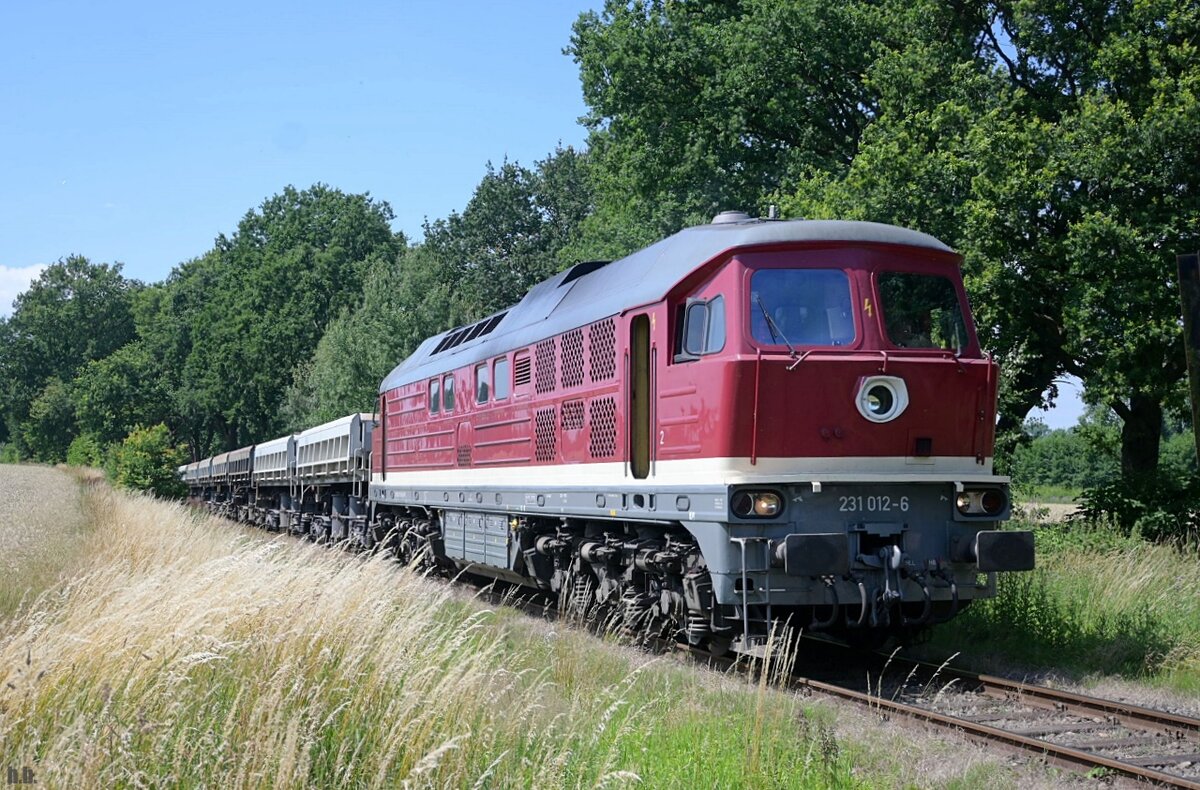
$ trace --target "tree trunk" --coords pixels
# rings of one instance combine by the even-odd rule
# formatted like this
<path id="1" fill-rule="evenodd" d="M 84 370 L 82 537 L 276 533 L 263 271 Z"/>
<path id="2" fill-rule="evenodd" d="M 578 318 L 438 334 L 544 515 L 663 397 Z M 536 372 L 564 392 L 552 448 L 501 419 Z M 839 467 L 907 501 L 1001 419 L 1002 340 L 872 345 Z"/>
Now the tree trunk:
<path id="1" fill-rule="evenodd" d="M 1157 468 L 1163 420 L 1163 411 L 1160 401 L 1151 397 L 1135 395 L 1130 400 L 1127 408 L 1119 411 L 1123 421 L 1121 439 L 1122 446 L 1121 453 L 1122 475 L 1127 478 L 1142 474 L 1153 473 Z"/>

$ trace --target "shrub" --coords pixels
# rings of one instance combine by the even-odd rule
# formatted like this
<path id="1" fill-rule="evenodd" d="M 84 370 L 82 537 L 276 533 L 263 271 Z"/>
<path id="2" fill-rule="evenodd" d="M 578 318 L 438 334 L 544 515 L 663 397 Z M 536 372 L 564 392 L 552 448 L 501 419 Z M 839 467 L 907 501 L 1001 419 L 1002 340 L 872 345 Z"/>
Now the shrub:
<path id="1" fill-rule="evenodd" d="M 11 464 L 15 464 L 20 462 L 20 454 L 15 444 L 11 443 L 0 443 L 0 463 Z"/>
<path id="2" fill-rule="evenodd" d="M 186 457 L 183 449 L 174 445 L 168 429 L 161 423 L 150 428 L 136 427 L 112 453 L 110 473 L 116 484 L 129 489 L 145 491 L 164 498 L 181 498 L 187 494 L 186 485 L 178 479 L 176 470 Z"/>
<path id="3" fill-rule="evenodd" d="M 1109 522 L 1126 534 L 1137 533 L 1153 541 L 1178 541 L 1182 543 L 1194 542 L 1200 534 L 1200 476 L 1193 473 L 1185 475 L 1172 475 L 1161 472 L 1121 478 L 1085 490 L 1080 498 L 1081 507 L 1076 518 L 1097 522 Z"/>
<path id="4" fill-rule="evenodd" d="M 81 466 L 98 467 L 102 465 L 104 458 L 103 450 L 97 438 L 91 434 L 83 434 L 73 439 L 67 450 L 66 463 L 73 466 Z"/>

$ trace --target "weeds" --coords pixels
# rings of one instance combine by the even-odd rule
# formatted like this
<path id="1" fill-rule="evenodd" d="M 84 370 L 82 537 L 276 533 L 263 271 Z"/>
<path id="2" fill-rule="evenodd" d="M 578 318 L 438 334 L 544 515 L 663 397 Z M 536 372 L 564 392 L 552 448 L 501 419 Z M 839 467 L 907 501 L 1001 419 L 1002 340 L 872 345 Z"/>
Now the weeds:
<path id="1" fill-rule="evenodd" d="M 1028 573 L 1002 575 L 996 599 L 976 603 L 957 620 L 935 632 L 937 646 L 956 649 L 968 644 L 975 655 L 1000 654 L 1020 664 L 1048 666 L 1083 673 L 1101 673 L 1148 679 L 1184 691 L 1200 691 L 1200 556 L 1196 549 L 1159 545 L 1084 524 L 1059 524 L 1038 528 L 1038 569 Z"/>

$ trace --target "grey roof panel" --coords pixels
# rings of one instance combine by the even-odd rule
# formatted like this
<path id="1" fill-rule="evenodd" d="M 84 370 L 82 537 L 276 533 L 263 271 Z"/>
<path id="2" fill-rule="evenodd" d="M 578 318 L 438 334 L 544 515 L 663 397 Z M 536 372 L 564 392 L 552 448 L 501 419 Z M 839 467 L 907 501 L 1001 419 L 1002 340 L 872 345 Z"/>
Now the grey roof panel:
<path id="1" fill-rule="evenodd" d="M 529 345 L 544 338 L 611 316 L 630 308 L 659 301 L 686 275 L 726 250 L 784 243 L 853 242 L 921 247 L 948 254 L 954 251 L 934 237 L 920 232 L 880 223 L 834 220 L 803 220 L 781 221 L 752 220 L 690 227 L 639 251 L 569 281 L 570 268 L 534 286 L 517 305 L 512 307 L 492 332 L 436 354 L 430 354 L 447 333 L 427 339 L 382 381 L 380 392 L 440 374 L 481 359 Z"/>

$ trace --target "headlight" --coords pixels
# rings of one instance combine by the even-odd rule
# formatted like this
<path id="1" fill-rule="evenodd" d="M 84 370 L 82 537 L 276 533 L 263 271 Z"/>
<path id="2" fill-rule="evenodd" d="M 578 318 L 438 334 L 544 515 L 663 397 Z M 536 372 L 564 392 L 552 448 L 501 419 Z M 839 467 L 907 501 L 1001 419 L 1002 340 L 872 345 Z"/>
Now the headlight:
<path id="1" fill-rule="evenodd" d="M 779 496 L 773 493 L 758 494 L 754 498 L 754 513 L 759 516 L 768 517 L 772 517 L 779 514 L 781 507 L 781 501 Z"/>
<path id="2" fill-rule="evenodd" d="M 989 515 L 996 515 L 1003 511 L 1005 504 L 1005 498 L 1002 492 L 998 490 L 992 489 L 983 492 L 980 498 L 980 503 L 985 513 Z"/>
<path id="3" fill-rule="evenodd" d="M 1004 511 L 1008 499 L 1000 489 L 983 489 L 981 490 L 968 490 L 958 494 L 955 503 L 957 508 L 962 515 L 981 516 L 995 516 Z"/>
<path id="4" fill-rule="evenodd" d="M 780 495 L 774 492 L 741 491 L 734 495 L 732 502 L 732 509 L 735 515 L 744 518 L 771 518 L 780 514 L 783 509 L 783 503 Z"/>
<path id="5" fill-rule="evenodd" d="M 881 423 L 893 420 L 905 410 L 908 404 L 907 388 L 902 378 L 889 376 L 873 376 L 863 380 L 859 387 L 856 405 L 863 417 L 872 422 Z"/>

